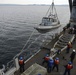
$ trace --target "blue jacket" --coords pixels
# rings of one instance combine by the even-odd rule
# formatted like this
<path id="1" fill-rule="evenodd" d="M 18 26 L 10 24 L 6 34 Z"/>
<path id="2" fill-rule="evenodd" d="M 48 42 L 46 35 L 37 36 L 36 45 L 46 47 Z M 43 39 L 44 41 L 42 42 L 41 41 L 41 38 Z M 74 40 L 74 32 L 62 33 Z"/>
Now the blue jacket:
<path id="1" fill-rule="evenodd" d="M 49 60 L 48 63 L 48 67 L 52 67 L 54 64 L 54 60 Z"/>

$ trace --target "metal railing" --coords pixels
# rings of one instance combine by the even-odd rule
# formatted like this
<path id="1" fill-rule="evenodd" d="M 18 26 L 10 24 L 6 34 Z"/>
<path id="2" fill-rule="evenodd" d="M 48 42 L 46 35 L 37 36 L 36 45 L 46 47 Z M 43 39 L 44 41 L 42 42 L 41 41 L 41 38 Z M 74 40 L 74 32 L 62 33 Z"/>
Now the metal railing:
<path id="1" fill-rule="evenodd" d="M 16 56 L 14 56 L 12 60 L 8 62 L 6 66 L 5 71 L 8 71 L 10 68 L 15 67 L 15 61 L 14 61 L 17 56 L 19 58 L 19 56 L 23 56 L 24 57 L 24 61 L 28 60 L 31 56 L 35 54 L 40 50 L 40 47 L 45 43 L 46 43 L 47 40 L 49 39 L 50 42 L 53 38 L 55 38 L 56 35 L 55 35 L 55 33 L 53 34 L 53 33 L 51 34 L 50 32 L 49 34 L 39 34 L 39 36 L 32 41 L 30 42 L 29 40 L 28 43 L 30 43 L 30 44 L 28 44 L 27 48 L 22 50 L 20 53 L 17 54 Z M 56 33 L 57 34 L 57 33 Z M 51 38 L 51 39 L 50 39 Z"/>

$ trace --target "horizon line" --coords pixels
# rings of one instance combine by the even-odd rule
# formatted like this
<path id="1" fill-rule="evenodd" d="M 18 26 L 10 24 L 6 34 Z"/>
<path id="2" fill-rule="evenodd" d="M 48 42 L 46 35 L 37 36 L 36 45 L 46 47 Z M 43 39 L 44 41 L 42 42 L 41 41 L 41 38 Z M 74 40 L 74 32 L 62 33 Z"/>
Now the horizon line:
<path id="1" fill-rule="evenodd" d="M 0 4 L 1 5 L 52 5 L 50 4 Z M 67 4 L 54 4 L 57 5 L 69 5 Z"/>

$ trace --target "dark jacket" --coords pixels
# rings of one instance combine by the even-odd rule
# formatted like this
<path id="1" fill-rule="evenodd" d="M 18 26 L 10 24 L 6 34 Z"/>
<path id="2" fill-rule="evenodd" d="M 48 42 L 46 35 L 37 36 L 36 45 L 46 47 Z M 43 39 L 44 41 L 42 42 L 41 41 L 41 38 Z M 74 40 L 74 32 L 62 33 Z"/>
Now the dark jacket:
<path id="1" fill-rule="evenodd" d="M 75 58 L 75 54 L 76 54 L 75 52 L 72 52 L 70 57 L 73 58 Z"/>

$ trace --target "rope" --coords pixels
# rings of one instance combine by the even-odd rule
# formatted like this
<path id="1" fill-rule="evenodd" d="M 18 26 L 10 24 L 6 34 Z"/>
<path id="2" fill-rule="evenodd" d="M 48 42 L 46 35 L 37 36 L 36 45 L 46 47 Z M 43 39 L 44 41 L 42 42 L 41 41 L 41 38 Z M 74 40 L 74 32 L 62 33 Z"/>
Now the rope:
<path id="1" fill-rule="evenodd" d="M 55 11 L 58 21 L 60 22 L 57 15 L 55 5 L 54 7 Z"/>
<path id="2" fill-rule="evenodd" d="M 51 7 L 51 4 L 48 10 L 45 15 L 45 17 L 48 13 Z"/>
<path id="3" fill-rule="evenodd" d="M 40 35 L 34 40 L 36 41 L 34 41 L 30 44 L 27 49 L 31 47 L 30 46 L 32 45 L 32 43 L 35 43 L 41 35 Z"/>
<path id="4" fill-rule="evenodd" d="M 20 50 L 20 54 L 19 52 L 16 56 L 15 55 L 13 59 L 15 59 L 15 57 L 17 57 L 21 54 L 28 43 L 33 35 L 35 31 L 34 29 L 26 43 L 24 45 L 21 51 Z"/>
<path id="5" fill-rule="evenodd" d="M 15 56 L 14 57 L 11 61 L 7 63 L 7 68 L 12 61 L 13 63 L 13 60 L 21 54 L 28 43 L 33 35 L 35 31 L 35 29 L 31 34 L 29 38 L 23 47 L 20 53 Z M 35 40 L 35 41 L 32 42 L 28 47 L 29 49 L 32 44 L 33 43 L 35 43 L 41 36 L 42 35 L 44 34 L 40 34 Z M 44 35 L 45 37 L 49 35 L 47 34 Z M 10 66 L 12 66 L 11 64 Z M 42 41 L 42 43 L 43 43 L 43 42 Z"/>
<path id="6" fill-rule="evenodd" d="M 34 29 L 26 43 L 24 45 L 20 53 L 19 53 L 15 56 L 14 56 L 12 60 L 7 63 L 7 68 L 8 66 L 12 61 L 13 63 L 13 60 L 21 54 L 28 43 L 33 35 L 35 31 Z"/>
<path id="7" fill-rule="evenodd" d="M 54 0 L 52 0 L 52 3 L 49 8 L 45 16 L 48 14 L 49 10 L 50 10 L 50 14 L 51 14 L 51 12 L 53 12 Z M 52 11 L 49 9 L 51 8 L 52 5 Z"/>
<path id="8" fill-rule="evenodd" d="M 32 33 L 28 40 L 19 54 L 17 54 L 14 58 L 17 56 L 18 56 L 22 53 L 24 48 L 25 48 L 31 37 L 33 33 Z M 37 41 L 38 39 L 38 37 L 39 39 L 41 35 L 42 35 L 44 34 L 40 34 L 35 40 L 35 41 L 32 42 L 27 48 L 27 49 L 31 47 L 31 45 Z M 46 36 L 46 35 L 45 34 L 45 36 Z"/>
<path id="9" fill-rule="evenodd" d="M 29 38 L 23 47 L 21 51 L 25 48 L 28 43 L 33 35 L 35 31 L 35 29 L 31 34 Z"/>

